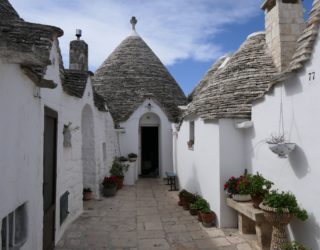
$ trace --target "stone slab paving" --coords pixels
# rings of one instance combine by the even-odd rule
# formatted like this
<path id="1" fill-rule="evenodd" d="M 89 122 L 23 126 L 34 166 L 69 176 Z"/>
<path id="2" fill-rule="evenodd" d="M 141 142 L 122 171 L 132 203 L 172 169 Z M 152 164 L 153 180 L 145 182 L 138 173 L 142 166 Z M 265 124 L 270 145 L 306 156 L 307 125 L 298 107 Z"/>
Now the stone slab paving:
<path id="1" fill-rule="evenodd" d="M 66 231 L 63 237 L 56 246 L 55 250 L 167 250 L 195 250 L 206 249 L 229 250 L 252 250 L 257 249 L 254 235 L 244 237 L 238 234 L 237 229 L 230 229 L 204 228 L 197 220 L 196 216 L 192 216 L 177 205 L 177 192 L 168 192 L 168 186 L 164 185 L 163 181 L 159 179 L 140 179 L 135 186 L 126 186 L 117 192 L 116 196 L 108 198 L 103 198 L 99 201 L 90 201 L 84 203 L 84 212 Z"/>

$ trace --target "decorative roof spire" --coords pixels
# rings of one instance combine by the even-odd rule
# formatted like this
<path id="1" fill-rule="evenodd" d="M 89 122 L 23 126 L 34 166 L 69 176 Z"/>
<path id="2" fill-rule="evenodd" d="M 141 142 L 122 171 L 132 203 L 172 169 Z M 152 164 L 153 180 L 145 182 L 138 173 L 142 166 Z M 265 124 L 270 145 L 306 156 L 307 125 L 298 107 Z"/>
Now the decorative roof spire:
<path id="1" fill-rule="evenodd" d="M 133 16 L 130 21 L 130 22 L 132 25 L 132 29 L 135 31 L 136 30 L 135 27 L 137 23 L 137 20 L 135 16 Z"/>

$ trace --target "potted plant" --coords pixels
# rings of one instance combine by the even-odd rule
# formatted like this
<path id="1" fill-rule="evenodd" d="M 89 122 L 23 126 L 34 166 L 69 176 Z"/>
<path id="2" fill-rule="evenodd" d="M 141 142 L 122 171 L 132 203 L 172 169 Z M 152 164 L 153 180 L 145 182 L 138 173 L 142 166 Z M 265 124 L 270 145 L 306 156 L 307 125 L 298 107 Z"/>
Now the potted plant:
<path id="1" fill-rule="evenodd" d="M 92 198 L 92 192 L 91 188 L 87 187 L 89 188 L 84 188 L 83 191 L 83 200 L 86 201 L 91 200 Z"/>
<path id="2" fill-rule="evenodd" d="M 180 196 L 181 203 L 184 209 L 184 210 L 188 210 L 190 209 L 189 204 L 193 202 L 194 199 L 195 201 L 195 195 L 185 190 L 182 190 L 180 193 L 179 198 Z"/>
<path id="3" fill-rule="evenodd" d="M 179 198 L 178 205 L 181 206 L 183 205 L 183 199 L 185 198 L 183 198 L 185 194 L 187 191 L 184 189 L 183 189 L 179 192 L 178 196 Z"/>
<path id="4" fill-rule="evenodd" d="M 227 193 L 231 199 L 233 194 L 237 194 L 238 192 L 236 188 L 237 187 L 237 183 L 239 178 L 235 178 L 233 175 L 232 177 L 230 177 L 228 181 L 224 184 L 224 189 Z"/>
<path id="5" fill-rule="evenodd" d="M 283 249 L 286 250 L 308 250 L 308 248 L 302 244 L 298 242 L 294 241 L 293 242 L 287 243 L 283 245 Z"/>
<path id="6" fill-rule="evenodd" d="M 233 200 L 241 202 L 249 201 L 251 200 L 250 191 L 250 185 L 249 176 L 247 175 L 243 175 L 238 178 L 235 189 L 236 189 L 236 193 L 232 195 Z"/>
<path id="7" fill-rule="evenodd" d="M 109 172 L 111 175 L 117 177 L 117 184 L 118 189 L 121 189 L 123 185 L 124 175 L 124 174 L 128 169 L 129 165 L 127 164 L 125 164 L 119 161 L 119 158 L 115 158 L 113 162 L 112 166 Z"/>
<path id="8" fill-rule="evenodd" d="M 137 154 L 133 153 L 129 153 L 128 156 L 128 160 L 131 162 L 133 162 L 137 160 Z"/>
<path id="9" fill-rule="evenodd" d="M 128 161 L 128 158 L 124 156 L 120 156 L 120 158 L 119 156 L 117 160 L 120 162 L 124 162 Z"/>
<path id="10" fill-rule="evenodd" d="M 192 203 L 191 205 L 190 203 L 190 211 L 189 209 L 190 215 L 194 216 L 198 215 L 198 209 L 196 203 Z"/>
<path id="11" fill-rule="evenodd" d="M 263 200 L 266 194 L 268 194 L 273 184 L 274 183 L 264 178 L 261 174 L 257 173 L 257 174 L 249 176 L 248 178 L 250 183 L 249 191 L 253 202 L 253 206 L 258 209 L 259 207 L 259 205 Z"/>
<path id="12" fill-rule="evenodd" d="M 277 134 L 272 134 L 266 141 L 266 142 L 269 146 L 269 148 L 272 152 L 276 154 L 281 158 L 286 158 L 288 154 L 294 150 L 296 145 L 295 143 L 289 143 L 284 134 L 280 134 L 276 135 Z"/>
<path id="13" fill-rule="evenodd" d="M 202 222 L 201 214 L 201 210 L 207 208 L 209 205 L 207 201 L 203 198 L 199 196 L 198 196 L 196 200 L 192 205 L 192 208 L 197 209 L 198 213 L 198 221 Z"/>
<path id="14" fill-rule="evenodd" d="M 115 176 L 111 176 L 109 177 L 105 177 L 102 183 L 103 187 L 103 192 L 104 196 L 108 197 L 110 196 L 114 196 L 116 194 L 117 188 L 117 178 Z"/>
<path id="15" fill-rule="evenodd" d="M 210 209 L 209 203 L 207 207 L 202 208 L 200 212 L 203 226 L 207 227 L 211 227 L 214 223 L 215 216 L 214 212 Z"/>
<path id="16" fill-rule="evenodd" d="M 303 221 L 307 219 L 308 215 L 306 210 L 302 209 L 298 206 L 296 198 L 292 193 L 288 192 L 279 192 L 275 190 L 268 193 L 265 197 L 263 201 L 259 206 L 264 211 L 264 215 L 267 220 L 271 223 L 273 227 L 271 245 L 271 249 L 279 250 L 283 250 L 283 245 L 289 242 L 287 234 L 285 227 L 289 224 L 293 216 L 294 216 Z"/>

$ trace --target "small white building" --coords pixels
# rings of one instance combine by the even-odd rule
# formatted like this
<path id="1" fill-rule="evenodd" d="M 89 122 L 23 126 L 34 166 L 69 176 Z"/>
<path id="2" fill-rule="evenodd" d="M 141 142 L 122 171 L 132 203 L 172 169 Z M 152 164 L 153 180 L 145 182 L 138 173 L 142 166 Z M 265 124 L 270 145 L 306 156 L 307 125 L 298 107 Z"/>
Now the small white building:
<path id="1" fill-rule="evenodd" d="M 133 28 L 132 34 L 125 39 L 104 62 L 95 73 L 93 80 L 94 86 L 97 90 L 106 100 L 111 114 L 116 124 L 117 128 L 119 144 L 119 151 L 121 155 L 125 156 L 130 153 L 134 153 L 138 155 L 138 165 L 137 174 L 142 176 L 157 177 L 157 176 L 164 177 L 166 171 L 173 171 L 172 138 L 172 126 L 178 119 L 180 112 L 178 108 L 179 105 L 185 105 L 186 99 L 180 87 L 179 86 L 155 54 L 137 33 L 135 27 L 137 20 L 133 17 L 131 21 Z"/>
<path id="2" fill-rule="evenodd" d="M 189 97 L 193 100 L 187 106 L 173 142 L 177 156 L 177 170 L 181 187 L 200 194 L 209 201 L 212 209 L 217 215 L 219 227 L 233 227 L 238 225 L 235 212 L 226 206 L 226 195 L 223 189 L 223 185 L 229 177 L 242 175 L 246 168 L 250 174 L 259 172 L 275 183 L 275 188 L 285 191 L 291 191 L 296 195 L 298 202 L 309 212 L 309 218 L 305 223 L 294 219 L 289 228 L 291 238 L 305 244 L 312 249 L 320 249 L 319 229 L 320 217 L 317 205 L 319 189 L 317 184 L 320 174 L 317 166 L 320 160 L 316 145 L 320 136 L 317 126 L 317 113 L 319 113 L 318 74 L 320 46 L 318 34 L 319 32 L 320 0 L 315 0 L 307 24 L 303 18 L 303 9 L 301 1 L 265 0 L 262 6 L 266 16 L 266 31 L 250 35 L 237 52 L 219 59 L 208 72 Z M 269 150 L 266 140 L 272 134 L 283 130 L 288 139 L 296 144 L 296 149 L 286 158 L 280 158 Z M 194 141 L 193 147 L 188 147 L 187 141 Z"/>

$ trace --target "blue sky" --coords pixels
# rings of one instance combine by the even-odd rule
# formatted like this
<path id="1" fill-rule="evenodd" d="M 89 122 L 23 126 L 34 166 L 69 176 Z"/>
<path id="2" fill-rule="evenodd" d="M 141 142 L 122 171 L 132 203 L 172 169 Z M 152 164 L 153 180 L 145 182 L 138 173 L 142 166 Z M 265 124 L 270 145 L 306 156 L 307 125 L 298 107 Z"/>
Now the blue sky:
<path id="1" fill-rule="evenodd" d="M 65 66 L 68 67 L 69 42 L 75 38 L 75 29 L 83 29 L 83 38 L 89 45 L 89 67 L 91 71 L 95 71 L 122 40 L 131 33 L 131 26 L 129 22 L 131 16 L 136 16 L 138 20 L 137 31 L 163 62 L 180 85 L 186 94 L 190 93 L 216 59 L 226 53 L 236 51 L 249 34 L 258 31 L 264 30 L 264 14 L 260 7 L 262 0 L 150 0 L 67 0 L 9 0 L 23 19 L 28 21 L 58 26 L 64 30 L 64 36 L 59 39 Z M 306 14 L 311 10 L 312 0 L 304 0 Z"/>

